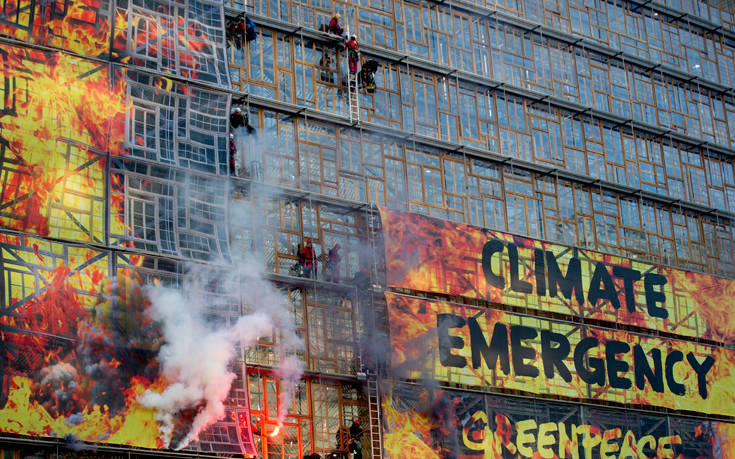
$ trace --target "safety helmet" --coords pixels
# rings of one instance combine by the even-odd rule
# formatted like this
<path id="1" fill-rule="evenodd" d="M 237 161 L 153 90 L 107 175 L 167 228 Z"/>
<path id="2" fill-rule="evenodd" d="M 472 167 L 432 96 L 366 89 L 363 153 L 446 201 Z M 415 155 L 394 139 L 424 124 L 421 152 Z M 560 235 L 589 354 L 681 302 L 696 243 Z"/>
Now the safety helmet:
<path id="1" fill-rule="evenodd" d="M 312 238 L 307 238 L 306 242 L 308 243 L 312 243 Z"/>
<path id="2" fill-rule="evenodd" d="M 359 419 L 355 419 L 354 422 L 359 425 L 360 424 L 360 420 Z"/>
<path id="3" fill-rule="evenodd" d="M 335 246 L 336 249 L 340 249 L 341 247 L 341 246 L 338 242 Z"/>
<path id="4" fill-rule="evenodd" d="M 351 37 L 352 40 L 357 40 L 357 38 L 355 34 L 352 34 Z"/>
<path id="5" fill-rule="evenodd" d="M 341 15 L 340 13 L 336 13 L 334 16 L 335 18 L 340 19 L 341 19 Z"/>
<path id="6" fill-rule="evenodd" d="M 233 111 L 237 113 L 241 113 L 242 111 L 240 107 L 235 107 Z"/>
<path id="7" fill-rule="evenodd" d="M 234 138 L 234 134 L 230 133 L 229 135 L 230 139 L 233 139 Z"/>

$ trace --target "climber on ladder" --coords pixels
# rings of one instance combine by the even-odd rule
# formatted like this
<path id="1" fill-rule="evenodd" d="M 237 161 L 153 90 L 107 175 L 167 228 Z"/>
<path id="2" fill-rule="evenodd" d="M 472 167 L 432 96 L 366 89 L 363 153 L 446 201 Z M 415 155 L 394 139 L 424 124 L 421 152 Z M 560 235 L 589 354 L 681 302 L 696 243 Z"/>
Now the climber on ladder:
<path id="1" fill-rule="evenodd" d="M 359 98 L 359 80 L 358 67 L 360 60 L 359 51 L 359 47 L 356 34 L 350 34 L 349 24 L 345 24 L 345 35 L 350 38 L 343 43 L 347 51 L 348 65 L 348 75 L 346 84 L 349 110 L 349 118 L 351 123 L 358 122 L 360 117 Z"/>
<path id="2" fill-rule="evenodd" d="M 349 71 L 351 76 L 356 74 L 359 61 L 359 48 L 356 35 L 353 34 L 348 41 L 346 41 L 345 45 L 348 51 L 348 55 Z"/>

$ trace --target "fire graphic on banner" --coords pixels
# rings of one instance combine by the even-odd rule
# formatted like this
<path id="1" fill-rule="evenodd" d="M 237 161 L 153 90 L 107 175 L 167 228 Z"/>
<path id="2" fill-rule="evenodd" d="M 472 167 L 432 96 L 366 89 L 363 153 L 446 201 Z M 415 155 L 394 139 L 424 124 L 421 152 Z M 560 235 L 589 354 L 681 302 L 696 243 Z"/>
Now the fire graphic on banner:
<path id="1" fill-rule="evenodd" d="M 70 0 L 51 2 L 33 0 L 4 2 L 0 33 L 28 42 L 62 48 L 69 52 L 55 52 L 5 45 L 0 51 L 4 100 L 0 116 L 0 169 L 3 179 L 0 201 L 0 252 L 3 293 L 0 310 L 0 431 L 17 434 L 59 437 L 70 435 L 82 441 L 122 444 L 151 448 L 184 447 L 205 428 L 193 428 L 207 401 L 203 400 L 176 409 L 166 422 L 166 435 L 162 435 L 161 408 L 154 409 L 144 401 L 165 393 L 177 382 L 160 376 L 165 358 L 156 359 L 165 339 L 159 323 L 150 318 L 144 283 L 152 281 L 137 272 L 145 257 L 93 247 L 134 247 L 133 212 L 130 196 L 128 168 L 136 162 L 118 159 L 118 155 L 143 156 L 135 148 L 156 148 L 167 155 L 186 142 L 194 144 L 178 165 L 186 169 L 193 156 L 199 160 L 198 169 L 218 173 L 218 135 L 223 138 L 229 95 L 197 88 L 144 72 L 148 70 L 229 86 L 224 56 L 224 18 L 221 4 L 179 0 L 162 5 L 107 1 Z M 164 99 L 172 102 L 166 120 L 178 120 L 176 139 L 164 146 L 150 140 L 158 131 L 139 121 L 140 107 Z M 224 444 L 221 435 L 205 448 L 253 452 L 252 432 Z M 107 59 L 140 67 L 136 69 L 79 56 Z M 185 116 L 173 108 L 179 99 L 188 104 Z M 198 126 L 189 127 L 188 117 L 203 114 Z M 209 124 L 207 116 L 223 118 L 219 127 Z M 232 407 L 228 407 L 229 421 L 235 421 Z M 114 30 L 110 21 L 115 3 Z M 189 172 L 181 172 L 182 185 Z M 209 145 L 201 138 L 210 135 Z"/>
<path id="2" fill-rule="evenodd" d="M 501 305 L 629 325 L 681 335 L 729 343 L 735 343 L 735 280 L 653 265 L 588 250 L 564 246 L 443 220 L 380 208 L 385 242 L 386 271 L 388 287 L 477 298 Z"/>
<path id="3" fill-rule="evenodd" d="M 382 399 L 383 421 L 384 430 L 383 443 L 387 458 L 424 458 L 438 459 L 446 457 L 468 458 L 473 456 L 460 453 L 459 441 L 462 437 L 461 420 L 466 418 L 476 408 L 484 409 L 483 396 L 469 393 L 455 393 L 451 394 L 444 390 L 436 389 L 418 389 L 410 386 L 392 385 Z"/>
<path id="4" fill-rule="evenodd" d="M 62 1 L 22 0 L 8 0 L 3 3 L 3 21 L 0 25 L 0 33 L 25 41 L 56 47 L 87 56 L 96 57 L 109 53 L 109 46 L 111 26 L 108 17 L 110 13 L 101 7 L 104 2 L 97 0 L 66 0 Z M 11 20 L 17 21 L 14 25 Z"/>
<path id="5" fill-rule="evenodd" d="M 141 286 L 143 279 L 129 269 L 111 269 L 110 253 L 51 241 L 40 237 L 108 245 L 108 230 L 121 235 L 126 231 L 122 184 L 111 182 L 110 220 L 106 222 L 108 159 L 125 153 L 125 133 L 128 108 L 126 70 L 109 64 L 94 62 L 60 52 L 49 52 L 5 45 L 0 52 L 6 106 L 0 115 L 3 186 L 0 196 L 0 225 L 7 229 L 37 234 L 39 238 L 0 233 L 0 258 L 3 269 L 3 297 L 0 306 L 0 409 L 0 431 L 18 434 L 61 437 L 71 435 L 83 441 L 123 444 L 152 448 L 166 447 L 152 409 L 145 408 L 137 401 L 142 394 L 163 392 L 169 384 L 160 376 L 156 356 L 160 347 L 160 333 L 144 312 L 148 303 Z M 174 441 L 187 433 L 196 409 L 180 413 L 172 437 Z M 122 255 L 129 266 L 139 266 L 144 258 L 136 255 Z"/>
<path id="6" fill-rule="evenodd" d="M 147 9 L 128 6 L 128 2 L 116 2 L 120 5 L 114 9 L 114 23 L 111 56 L 114 61 L 132 65 L 144 69 L 151 69 L 188 79 L 208 82 L 220 86 L 229 87 L 229 83 L 224 52 L 224 18 L 213 13 L 217 9 L 207 2 L 174 0 L 165 2 L 155 2 L 155 8 Z M 200 21 L 191 19 L 200 16 Z"/>
<path id="7" fill-rule="evenodd" d="M 147 305 L 136 275 L 128 270 L 119 270 L 115 285 L 110 284 L 109 257 L 107 253 L 48 241 L 40 238 L 0 235 L 0 246 L 5 264 L 12 258 L 16 273 L 7 272 L 4 304 L 9 305 L 0 312 L 0 361 L 8 378 L 1 400 L 0 431 L 19 434 L 62 437 L 70 434 L 84 441 L 119 443 L 154 448 L 162 446 L 152 411 L 141 407 L 136 400 L 146 390 L 161 391 L 167 384 L 158 377 L 155 355 L 157 348 L 157 332 L 143 313 Z M 139 327 L 129 326 L 139 320 Z"/>
<path id="8" fill-rule="evenodd" d="M 122 150 L 126 112 L 124 78 L 118 78 L 113 86 L 109 65 L 83 60 L 64 53 L 41 52 L 26 48 L 5 46 L 0 52 L 0 70 L 4 78 L 6 107 L 0 115 L 2 134 L 0 149 L 5 183 L 0 194 L 0 224 L 5 227 L 62 239 L 102 243 L 105 239 L 105 180 L 107 153 L 119 154 Z"/>
<path id="9" fill-rule="evenodd" d="M 733 424 L 591 408 L 574 405 L 446 390 L 435 390 L 404 384 L 385 384 L 387 389 L 382 398 L 385 457 L 391 459 L 438 458 L 478 459 L 607 457 L 612 458 L 650 457 L 691 458 L 717 457 L 723 459 L 732 458 L 732 449 L 728 449 L 734 438 Z"/>
<path id="10" fill-rule="evenodd" d="M 418 379 L 428 376 L 440 381 L 467 385 L 480 388 L 500 388 L 518 390 L 534 394 L 563 396 L 575 399 L 601 400 L 626 404 L 660 407 L 728 416 L 735 411 L 735 396 L 729 388 L 735 386 L 735 350 L 683 341 L 648 336 L 492 310 L 385 293 L 389 311 L 390 334 L 393 352 L 391 359 L 394 372 L 407 378 Z"/>

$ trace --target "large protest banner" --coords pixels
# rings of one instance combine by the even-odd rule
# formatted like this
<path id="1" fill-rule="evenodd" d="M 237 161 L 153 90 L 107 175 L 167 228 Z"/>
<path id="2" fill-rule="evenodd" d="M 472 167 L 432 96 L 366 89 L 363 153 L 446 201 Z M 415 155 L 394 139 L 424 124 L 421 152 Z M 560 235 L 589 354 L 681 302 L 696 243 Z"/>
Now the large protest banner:
<path id="1" fill-rule="evenodd" d="M 441 381 L 481 388 L 511 389 L 536 394 L 667 408 L 730 416 L 735 410 L 735 394 L 731 389 L 735 383 L 735 350 L 691 342 L 644 335 L 488 309 L 386 293 L 389 314 L 392 368 L 395 375 L 410 379 L 432 378 Z"/>
<path id="2" fill-rule="evenodd" d="M 380 208 L 385 245 L 387 287 L 469 297 L 508 306 L 630 325 L 679 335 L 729 343 L 735 342 L 735 280 L 645 263 L 589 250 L 546 242 L 444 220 Z"/>
<path id="3" fill-rule="evenodd" d="M 394 459 L 454 457 L 460 459 L 543 458 L 684 458 L 732 458 L 735 439 L 735 425 L 724 422 L 605 409 L 505 396 L 496 396 L 432 387 L 386 383 L 381 401 L 384 435 L 384 457 Z"/>
<path id="4" fill-rule="evenodd" d="M 148 304 L 142 286 L 151 280 L 151 269 L 162 273 L 160 259 L 128 252 L 132 248 L 192 258 L 187 236 L 174 238 L 174 229 L 159 221 L 164 216 L 189 228 L 187 203 L 204 201 L 185 197 L 184 182 L 201 184 L 217 181 L 192 172 L 226 173 L 225 145 L 230 94 L 188 84 L 188 80 L 226 85 L 229 79 L 224 61 L 224 12 L 222 2 L 204 0 L 153 2 L 78 0 L 5 2 L 0 34 L 40 46 L 29 47 L 6 43 L 0 49 L 0 89 L 3 94 L 0 140 L 0 433 L 161 449 L 185 437 L 197 411 L 181 409 L 168 433 L 154 411 L 140 403 L 142 393 L 160 393 L 169 385 L 156 358 L 162 344 L 160 331 L 146 311 Z M 202 452 L 254 453 L 248 410 L 232 403 L 213 434 L 203 433 L 195 448 Z M 135 157 L 156 164 L 158 177 L 153 176 Z M 197 226 L 197 248 L 203 230 Z M 149 74 L 131 64 L 157 72 Z M 176 164 L 179 172 L 164 168 Z M 215 205 L 207 193 L 207 205 Z"/>

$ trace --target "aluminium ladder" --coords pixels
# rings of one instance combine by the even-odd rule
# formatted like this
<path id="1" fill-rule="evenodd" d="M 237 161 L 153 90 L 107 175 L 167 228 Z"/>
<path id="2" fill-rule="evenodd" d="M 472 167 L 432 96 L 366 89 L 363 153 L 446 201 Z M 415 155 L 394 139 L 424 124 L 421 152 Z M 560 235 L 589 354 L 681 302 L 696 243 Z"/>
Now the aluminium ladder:
<path id="1" fill-rule="evenodd" d="M 352 124 L 358 123 L 360 120 L 359 93 L 359 82 L 358 78 L 359 72 L 352 74 L 349 73 L 349 50 L 345 45 L 344 49 L 345 49 L 348 65 L 348 76 L 347 83 L 348 89 L 349 119 Z M 345 22 L 345 36 L 347 40 L 349 40 L 350 34 L 349 23 Z M 359 52 L 358 54 L 358 64 L 359 62 Z"/>
<path id="2" fill-rule="evenodd" d="M 349 118 L 351 123 L 356 123 L 360 121 L 359 92 L 359 88 L 358 73 L 353 74 L 348 74 L 348 92 L 349 114 Z"/>
<path id="3" fill-rule="evenodd" d="M 378 386 L 378 379 L 375 373 L 370 372 L 367 377 L 368 402 L 370 425 L 370 430 L 369 434 L 370 438 L 371 454 L 371 459 L 380 459 L 382 456 L 381 425 L 380 406 L 380 402 Z"/>

